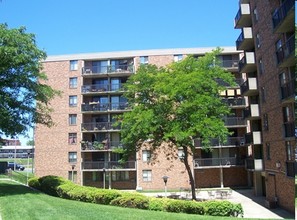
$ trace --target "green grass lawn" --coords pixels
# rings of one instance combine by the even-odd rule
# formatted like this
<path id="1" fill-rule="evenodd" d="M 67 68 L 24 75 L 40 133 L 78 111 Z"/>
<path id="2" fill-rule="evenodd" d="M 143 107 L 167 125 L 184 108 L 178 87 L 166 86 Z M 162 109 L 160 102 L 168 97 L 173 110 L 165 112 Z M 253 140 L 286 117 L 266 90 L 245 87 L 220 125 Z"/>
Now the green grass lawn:
<path id="1" fill-rule="evenodd" d="M 235 218 L 202 216 L 196 215 L 170 213 L 133 209 L 114 207 L 68 200 L 49 196 L 33 190 L 17 183 L 10 181 L 0 180 L 0 212 L 3 220 L 31 220 L 40 219 L 44 220 L 48 219 L 52 220 L 53 219 L 73 220 L 77 219 L 81 220 L 85 219 L 90 220 L 94 219 L 111 220 L 141 220 L 158 220 L 162 219 L 175 220 L 183 220 L 206 219 L 212 220 L 237 219 Z"/>

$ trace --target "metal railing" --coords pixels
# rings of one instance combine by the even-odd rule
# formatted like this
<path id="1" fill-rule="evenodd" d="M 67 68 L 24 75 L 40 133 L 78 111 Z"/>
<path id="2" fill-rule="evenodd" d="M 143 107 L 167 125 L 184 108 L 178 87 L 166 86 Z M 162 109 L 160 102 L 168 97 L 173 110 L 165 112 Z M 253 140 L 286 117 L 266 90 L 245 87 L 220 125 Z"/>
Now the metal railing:
<path id="1" fill-rule="evenodd" d="M 83 151 L 87 151 L 104 150 L 110 150 L 118 148 L 123 148 L 123 146 L 121 142 L 119 141 L 114 141 L 104 140 L 102 141 L 93 141 L 95 142 L 89 141 L 82 141 L 81 144 L 81 150 Z"/>
<path id="2" fill-rule="evenodd" d="M 287 122 L 283 124 L 284 130 L 284 136 L 287 138 L 291 137 L 295 137 L 296 136 L 295 133 L 295 123 L 294 121 L 291 121 Z"/>
<path id="3" fill-rule="evenodd" d="M 285 0 L 282 5 L 276 10 L 272 17 L 273 23 L 273 27 L 275 28 L 284 20 L 288 13 L 295 5 L 295 1 L 293 0 Z"/>
<path id="4" fill-rule="evenodd" d="M 92 122 L 90 123 L 82 123 L 81 126 L 81 130 L 84 131 L 89 131 L 106 130 L 118 130 L 120 129 L 120 125 L 116 125 L 116 123 L 114 122 Z"/>
<path id="5" fill-rule="evenodd" d="M 112 170 L 121 169 L 135 169 L 136 167 L 136 162 L 134 161 L 129 161 L 122 163 L 121 163 L 117 161 L 89 161 L 85 162 L 82 162 L 82 168 L 83 170 L 92 169 L 114 169 Z"/>
<path id="6" fill-rule="evenodd" d="M 81 87 L 81 91 L 83 94 L 95 92 L 109 92 L 124 91 L 123 88 L 123 84 L 119 83 L 121 84 L 111 84 L 95 85 L 84 85 Z"/>
<path id="7" fill-rule="evenodd" d="M 134 73 L 134 65 L 108 65 L 104 66 L 97 66 L 83 67 L 82 70 L 82 74 L 85 75 L 103 74 L 114 73 Z"/>
<path id="8" fill-rule="evenodd" d="M 236 107 L 245 106 L 246 104 L 245 99 L 243 98 L 228 98 L 221 100 L 229 106 L 232 107 Z"/>
<path id="9" fill-rule="evenodd" d="M 295 35 L 292 35 L 285 43 L 285 44 L 276 51 L 276 55 L 278 64 L 282 63 L 284 60 L 292 54 L 294 53 L 295 47 Z"/>
<path id="10" fill-rule="evenodd" d="M 244 137 L 228 137 L 226 142 L 224 143 L 220 143 L 218 138 L 214 138 L 210 140 L 210 146 L 214 147 L 223 146 L 243 146 L 245 143 Z M 194 140 L 194 146 L 197 147 L 202 147 L 202 139 L 198 138 Z"/>
<path id="11" fill-rule="evenodd" d="M 113 111 L 126 110 L 130 109 L 129 104 L 125 102 L 126 103 L 102 103 L 92 102 L 88 104 L 82 104 L 81 107 L 82 112 L 99 111 Z"/>
<path id="12" fill-rule="evenodd" d="M 245 118 L 239 117 L 226 117 L 224 118 L 225 126 L 229 127 L 227 126 L 245 126 L 247 125 L 245 120 L 243 119 Z"/>
<path id="13" fill-rule="evenodd" d="M 285 84 L 281 86 L 281 98 L 284 99 L 295 96 L 295 80 L 296 79 L 292 80 Z"/>
<path id="14" fill-rule="evenodd" d="M 237 59 L 238 60 L 233 59 L 235 60 L 221 60 L 220 66 L 224 68 L 238 68 L 238 64 L 239 60 Z"/>
<path id="15" fill-rule="evenodd" d="M 234 157 L 223 157 L 221 158 L 203 158 L 195 159 L 194 162 L 194 166 L 195 168 L 204 167 L 221 166 L 231 166 L 240 165 L 242 164 L 238 158 Z"/>

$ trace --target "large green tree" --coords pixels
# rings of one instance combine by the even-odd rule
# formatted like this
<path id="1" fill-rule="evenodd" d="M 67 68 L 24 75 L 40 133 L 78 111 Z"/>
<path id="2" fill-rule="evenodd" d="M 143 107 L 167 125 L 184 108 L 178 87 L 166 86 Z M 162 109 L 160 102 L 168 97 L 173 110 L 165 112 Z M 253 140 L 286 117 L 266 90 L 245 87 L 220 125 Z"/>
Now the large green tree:
<path id="1" fill-rule="evenodd" d="M 0 135 L 13 136 L 17 134 L 25 134 L 30 127 L 37 123 L 41 123 L 51 127 L 53 122 L 49 114 L 51 110 L 48 104 L 53 97 L 60 92 L 53 89 L 49 86 L 45 84 L 47 78 L 45 74 L 41 72 L 42 68 L 41 63 L 46 57 L 46 53 L 37 47 L 34 34 L 26 33 L 25 27 L 11 29 L 10 30 L 6 24 L 0 24 Z"/>
<path id="2" fill-rule="evenodd" d="M 223 103 L 220 96 L 220 92 L 226 90 L 226 85 L 234 85 L 234 77 L 222 68 L 217 57 L 221 51 L 219 48 L 198 59 L 192 57 L 188 57 L 179 62 L 173 63 L 167 67 L 158 68 L 153 65 L 142 65 L 138 70 L 136 74 L 130 77 L 126 85 L 127 92 L 125 94 L 131 106 L 132 110 L 124 114 L 121 122 L 122 126 L 122 140 L 125 147 L 125 156 L 135 154 L 141 147 L 144 142 L 149 142 L 153 153 L 162 143 L 167 142 L 169 147 L 183 149 L 184 153 L 183 162 L 188 174 L 191 186 L 193 199 L 196 199 L 195 190 L 195 181 L 190 166 L 189 156 L 193 154 L 195 148 L 193 139 L 198 137 L 201 138 L 204 148 L 209 148 L 211 138 L 218 138 L 223 143 L 228 135 L 228 131 L 224 124 L 223 117 L 230 112 L 230 108 Z"/>

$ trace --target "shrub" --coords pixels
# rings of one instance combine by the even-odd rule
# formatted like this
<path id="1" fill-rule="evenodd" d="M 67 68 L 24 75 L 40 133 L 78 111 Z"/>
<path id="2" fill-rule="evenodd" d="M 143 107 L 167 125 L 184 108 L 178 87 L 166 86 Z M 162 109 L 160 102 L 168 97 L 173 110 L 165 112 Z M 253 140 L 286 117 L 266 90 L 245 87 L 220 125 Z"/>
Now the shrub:
<path id="1" fill-rule="evenodd" d="M 170 199 L 156 198 L 151 198 L 149 201 L 149 205 L 148 209 L 150 210 L 157 211 L 165 211 L 165 208 L 169 200 Z"/>
<path id="2" fill-rule="evenodd" d="M 149 205 L 149 198 L 140 194 L 135 194 L 131 193 L 130 195 L 128 194 L 126 194 L 113 200 L 112 200 L 110 204 L 116 206 L 131 208 L 146 209 L 148 209 Z"/>
<path id="3" fill-rule="evenodd" d="M 44 176 L 40 178 L 39 177 L 40 189 L 41 191 L 49 195 L 56 196 L 56 197 L 58 196 L 57 191 L 57 187 L 70 181 L 67 180 L 61 177 L 56 176 L 52 176 L 50 175 L 48 176 Z"/>
<path id="4" fill-rule="evenodd" d="M 71 199 L 71 198 L 69 194 L 69 192 L 74 188 L 78 186 L 76 185 L 71 182 L 68 183 L 66 183 L 57 187 L 57 193 L 59 197 L 67 199 Z"/>
<path id="5" fill-rule="evenodd" d="M 76 187 L 74 187 L 67 192 L 67 196 L 69 196 L 71 200 L 73 200 L 85 202 L 90 202 L 90 204 L 94 200 L 92 195 L 93 193 L 96 189 L 91 187 L 85 187 L 77 185 L 74 186 Z"/>
<path id="6" fill-rule="evenodd" d="M 203 202 L 190 201 L 178 200 L 170 200 L 166 205 L 165 207 L 166 211 L 171 212 L 177 212 L 177 213 L 181 212 L 191 214 L 205 215 L 205 209 L 203 203 Z"/>
<path id="7" fill-rule="evenodd" d="M 208 201 L 210 202 L 205 202 L 206 209 L 206 213 L 207 215 L 216 216 L 233 216 L 237 217 L 239 215 L 243 215 L 243 210 L 240 204 L 234 204 L 228 201 Z"/>
<path id="8" fill-rule="evenodd" d="M 32 178 L 31 178 L 28 180 L 28 184 L 29 186 L 38 190 L 40 190 L 40 186 L 41 188 L 40 184 L 39 179 L 38 177 L 34 177 Z"/>
<path id="9" fill-rule="evenodd" d="M 101 190 L 99 189 L 95 191 L 92 194 L 93 198 L 93 201 L 94 203 L 107 205 L 111 203 L 111 201 L 123 195 L 117 190 Z"/>

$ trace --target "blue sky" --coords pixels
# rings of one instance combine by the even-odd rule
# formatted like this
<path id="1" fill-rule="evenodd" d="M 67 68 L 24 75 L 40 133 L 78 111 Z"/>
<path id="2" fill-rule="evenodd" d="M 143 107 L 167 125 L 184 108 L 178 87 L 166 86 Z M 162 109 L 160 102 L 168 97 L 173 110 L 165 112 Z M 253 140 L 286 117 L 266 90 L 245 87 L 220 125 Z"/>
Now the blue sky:
<path id="1" fill-rule="evenodd" d="M 25 26 L 28 32 L 35 34 L 38 47 L 46 51 L 48 55 L 115 51 L 175 48 L 234 46 L 240 31 L 234 29 L 234 18 L 238 10 L 238 0 L 26 0 L 0 0 L 0 23 L 7 23 L 10 28 Z M 20 137 L 22 144 L 26 144 L 27 138 Z M 32 137 L 32 131 L 29 135 Z"/>
<path id="2" fill-rule="evenodd" d="M 0 21 L 5 22 L 11 27 L 26 26 L 28 31 L 36 34 L 38 46 L 46 51 L 48 55 L 96 52 L 149 49 L 221 46 L 233 46 L 239 34 L 239 30 L 233 29 L 234 18 L 238 10 L 238 0 L 123 0 L 2 0 L 0 4 Z"/>

